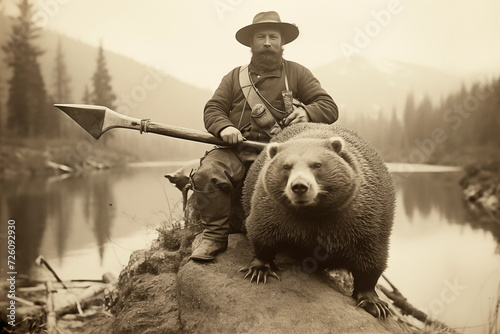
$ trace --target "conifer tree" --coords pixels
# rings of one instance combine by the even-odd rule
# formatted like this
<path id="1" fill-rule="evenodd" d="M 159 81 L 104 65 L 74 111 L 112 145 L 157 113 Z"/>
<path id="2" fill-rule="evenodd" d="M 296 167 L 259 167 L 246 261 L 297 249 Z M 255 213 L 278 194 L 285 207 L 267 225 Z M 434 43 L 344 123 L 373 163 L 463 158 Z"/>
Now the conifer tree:
<path id="1" fill-rule="evenodd" d="M 3 86 L 1 83 L 2 82 L 2 78 L 0 75 L 0 141 L 3 133 L 4 135 L 4 121 L 6 116 L 4 115 L 5 111 L 4 105 L 3 92 L 4 91 Z"/>
<path id="2" fill-rule="evenodd" d="M 82 99 L 82 103 L 85 104 L 91 104 L 91 96 L 88 85 L 85 85 L 85 88 L 84 93 Z"/>
<path id="3" fill-rule="evenodd" d="M 71 88 L 70 84 L 71 80 L 67 70 L 60 38 L 57 45 L 55 61 L 53 73 L 53 94 L 50 98 L 52 101 L 51 106 L 53 102 L 57 103 L 72 103 Z M 69 120 L 61 113 L 52 115 L 54 134 L 58 131 L 60 136 L 66 138 L 73 136 L 74 132 L 70 130 L 73 124 L 70 124 Z"/>
<path id="4" fill-rule="evenodd" d="M 33 17 L 34 13 L 33 4 L 28 0 L 21 0 L 18 5 L 20 13 L 14 23 L 6 44 L 1 47 L 5 53 L 8 66 L 12 68 L 12 76 L 9 81 L 9 96 L 7 102 L 7 123 L 12 135 L 23 137 L 39 137 L 47 135 L 50 130 L 50 119 L 48 111 L 46 92 L 38 60 L 43 51 L 34 44 L 34 40 L 39 37 L 40 28 L 36 26 Z"/>
<path id="5" fill-rule="evenodd" d="M 68 73 L 62 50 L 61 40 L 59 38 L 58 42 L 55 61 L 54 71 L 53 75 L 54 79 L 54 97 L 57 103 L 71 103 L 71 89 L 70 85 L 71 79 Z"/>
<path id="6" fill-rule="evenodd" d="M 111 109 L 116 109 L 115 104 L 116 96 L 112 89 L 111 82 L 111 77 L 108 70 L 104 53 L 104 50 L 101 43 L 99 47 L 98 53 L 96 70 L 92 78 L 93 90 L 92 89 L 91 100 L 92 104 L 98 105 L 105 106 Z"/>
<path id="7" fill-rule="evenodd" d="M 387 147 L 392 147 L 396 149 L 398 149 L 402 148 L 402 133 L 403 133 L 400 121 L 399 120 L 397 114 L 395 106 L 393 109 L 389 127 L 389 130 L 390 136 L 387 136 L 386 143 L 385 143 Z"/>
<path id="8" fill-rule="evenodd" d="M 416 109 L 415 105 L 415 101 L 413 93 L 410 93 L 407 97 L 404 112 L 404 117 L 403 122 L 405 130 L 405 134 L 403 139 L 403 143 L 405 147 L 409 147 L 413 143 L 415 131 L 414 127 L 416 118 L 415 109 Z"/>
<path id="9" fill-rule="evenodd" d="M 414 129 L 415 131 L 413 140 L 417 139 L 420 140 L 429 136 L 432 128 L 433 118 L 433 109 L 432 102 L 428 95 L 426 94 L 418 105 L 415 111 Z"/>
<path id="10" fill-rule="evenodd" d="M 3 133 L 4 134 L 5 133 L 3 128 L 4 120 L 4 115 L 3 96 L 3 87 L 2 83 L 3 73 L 0 73 L 0 141 Z M 3 15 L 3 10 L 1 6 L 1 0 L 0 1 L 0 15 Z M 2 28 L 0 25 L 0 29 Z"/>
<path id="11" fill-rule="evenodd" d="M 116 109 L 115 103 L 116 97 L 111 85 L 111 77 L 108 70 L 104 53 L 104 50 L 101 43 L 98 50 L 98 54 L 97 61 L 96 70 L 92 78 L 92 91 L 90 97 L 91 104 L 105 106 L 111 109 Z M 110 139 L 114 137 L 114 133 L 107 133 L 100 141 L 103 145 L 108 146 Z"/>
<path id="12" fill-rule="evenodd" d="M 498 130 L 500 127 L 500 76 L 498 79 L 494 81 L 493 86 L 493 95 L 492 99 L 494 102 L 493 106 L 491 110 L 491 111 L 493 115 L 493 122 L 492 126 L 496 129 L 494 130 L 495 136 L 495 143 L 499 148 L 500 146 L 500 134 Z"/>
<path id="13" fill-rule="evenodd" d="M 4 124 L 4 114 L 3 99 L 1 97 L 1 93 L 0 95 L 0 140 L 1 138 L 1 134 L 5 133 L 4 132 L 3 126 Z"/>

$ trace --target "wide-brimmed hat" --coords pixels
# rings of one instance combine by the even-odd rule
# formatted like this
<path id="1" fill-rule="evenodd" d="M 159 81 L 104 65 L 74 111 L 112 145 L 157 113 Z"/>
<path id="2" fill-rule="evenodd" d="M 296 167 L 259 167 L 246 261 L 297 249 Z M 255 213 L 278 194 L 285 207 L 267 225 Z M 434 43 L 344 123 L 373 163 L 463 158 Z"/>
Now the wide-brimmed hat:
<path id="1" fill-rule="evenodd" d="M 270 28 L 279 30 L 281 33 L 281 37 L 284 44 L 290 43 L 298 37 L 299 31 L 296 25 L 290 23 L 282 22 L 278 13 L 274 11 L 270 11 L 266 12 L 263 12 L 256 14 L 251 24 L 242 28 L 236 32 L 236 36 L 237 41 L 246 46 L 250 47 L 254 34 L 256 30 L 261 29 Z"/>

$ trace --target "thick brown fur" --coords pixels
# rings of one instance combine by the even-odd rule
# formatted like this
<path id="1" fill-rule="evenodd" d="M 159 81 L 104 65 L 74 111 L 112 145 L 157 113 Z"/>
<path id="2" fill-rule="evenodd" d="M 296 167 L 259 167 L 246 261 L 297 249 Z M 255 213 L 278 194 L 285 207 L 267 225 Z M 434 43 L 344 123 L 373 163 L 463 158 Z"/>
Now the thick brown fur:
<path id="1" fill-rule="evenodd" d="M 395 191 L 392 179 L 383 161 L 374 149 L 356 133 L 340 126 L 312 123 L 300 123 L 286 129 L 273 139 L 267 150 L 263 151 L 249 170 L 244 186 L 242 199 L 246 218 L 245 226 L 254 251 L 255 258 L 245 270 L 252 274 L 275 276 L 274 258 L 277 253 L 284 251 L 291 252 L 303 259 L 314 259 L 314 261 L 302 261 L 303 269 L 307 271 L 322 269 L 344 268 L 352 272 L 354 279 L 354 297 L 362 307 L 375 316 L 384 318 L 390 313 L 386 303 L 379 299 L 374 288 L 387 263 L 389 242 L 394 214 Z M 306 179 L 304 190 L 284 193 L 284 187 L 290 187 L 288 179 L 296 166 L 301 169 L 299 178 Z M 302 196 L 302 192 L 314 188 L 308 180 L 315 179 L 319 190 L 312 201 L 309 197 L 307 202 L 293 202 L 289 196 Z"/>

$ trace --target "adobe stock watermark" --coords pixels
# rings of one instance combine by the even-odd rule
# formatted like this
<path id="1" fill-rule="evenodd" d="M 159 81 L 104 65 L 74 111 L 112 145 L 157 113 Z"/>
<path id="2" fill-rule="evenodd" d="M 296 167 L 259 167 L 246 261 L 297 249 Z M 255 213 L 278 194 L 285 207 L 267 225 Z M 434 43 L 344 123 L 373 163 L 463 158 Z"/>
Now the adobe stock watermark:
<path id="1" fill-rule="evenodd" d="M 42 29 L 46 27 L 51 18 L 55 17 L 59 13 L 60 9 L 60 5 L 67 4 L 70 0 L 42 0 L 37 2 L 34 8 L 31 19 L 34 27 Z M 25 52 L 26 42 L 31 38 L 31 32 L 25 29 L 21 30 L 15 32 L 17 33 L 9 32 L 8 34 L 10 42 L 9 41 L 8 45 L 14 54 L 21 54 Z"/>
<path id="2" fill-rule="evenodd" d="M 61 5 L 65 5 L 72 0 L 41 0 L 36 2 L 35 11 L 33 15 L 33 20 L 36 26 L 40 28 L 45 28 L 48 24 L 51 18 L 55 17 L 60 11 Z"/>
<path id="3" fill-rule="evenodd" d="M 481 103 L 488 99 L 494 93 L 494 87 L 487 84 L 487 78 L 482 78 L 479 83 L 471 93 L 463 99 L 461 103 L 456 103 L 450 108 L 444 111 L 442 118 L 445 128 L 437 127 L 431 130 L 429 137 L 414 140 L 415 147 L 411 151 L 406 157 L 400 157 L 401 167 L 403 168 L 398 171 L 406 174 L 397 174 L 393 175 L 395 179 L 403 179 L 408 177 L 415 169 L 414 165 L 425 163 L 430 156 L 435 152 L 438 146 L 444 144 L 449 138 L 449 132 L 458 130 L 466 120 L 479 110 Z"/>
<path id="4" fill-rule="evenodd" d="M 164 79 L 167 75 L 158 68 L 149 68 L 149 66 L 146 70 L 147 72 L 142 79 L 140 83 L 136 85 L 131 89 L 129 93 L 125 93 L 120 95 L 117 100 L 117 110 L 124 113 L 128 113 L 132 110 L 138 107 L 139 103 L 143 102 L 148 96 L 150 92 L 158 88 Z"/>
<path id="5" fill-rule="evenodd" d="M 398 0 L 390 0 L 387 4 L 385 9 L 375 10 L 370 12 L 371 19 L 361 27 L 357 25 L 354 29 L 354 35 L 351 43 L 344 42 L 340 43 L 339 47 L 344 57 L 348 60 L 354 55 L 360 54 L 362 50 L 368 47 L 372 42 L 376 38 L 382 33 L 383 29 L 388 27 L 391 24 L 393 17 L 401 13 L 403 9 L 402 1 Z"/>
<path id="6" fill-rule="evenodd" d="M 444 287 L 441 291 L 439 296 L 433 299 L 429 302 L 427 307 L 421 310 L 432 318 L 437 319 L 445 310 L 447 305 L 454 303 L 463 292 L 467 290 L 467 286 L 460 284 L 457 278 L 454 278 L 453 282 L 447 279 L 443 280 Z"/>
<path id="7" fill-rule="evenodd" d="M 68 145 L 63 148 L 67 149 L 66 158 L 66 162 L 73 166 L 77 166 L 81 164 L 85 164 L 88 160 L 92 153 L 94 149 L 94 145 L 90 140 L 85 139 L 78 142 L 74 148 Z M 102 141 L 100 142 L 98 141 L 95 145 L 102 145 Z"/>
<path id="8" fill-rule="evenodd" d="M 320 264 L 328 260 L 335 252 L 335 245 L 332 247 L 327 247 L 328 243 L 323 241 L 324 240 L 319 240 L 319 244 L 314 250 L 311 256 L 304 258 L 300 264 L 301 265 L 293 265 L 292 270 L 297 273 L 305 272 L 309 274 L 315 272 L 320 268 Z"/>
<path id="9" fill-rule="evenodd" d="M 222 22 L 225 18 L 226 13 L 235 11 L 233 10 L 243 3 L 243 0 L 215 0 L 211 3 L 216 13 Z"/>

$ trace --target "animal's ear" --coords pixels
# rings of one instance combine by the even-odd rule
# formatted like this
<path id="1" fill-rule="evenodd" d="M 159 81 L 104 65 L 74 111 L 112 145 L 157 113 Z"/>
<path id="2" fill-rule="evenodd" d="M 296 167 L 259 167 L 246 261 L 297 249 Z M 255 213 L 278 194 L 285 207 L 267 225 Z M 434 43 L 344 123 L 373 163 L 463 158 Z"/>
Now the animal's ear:
<path id="1" fill-rule="evenodd" d="M 278 153 L 280 144 L 278 143 L 269 143 L 266 148 L 267 154 L 270 159 L 273 159 L 276 154 Z"/>
<path id="2" fill-rule="evenodd" d="M 343 138 L 339 137 L 332 137 L 328 139 L 328 140 L 333 149 L 336 153 L 340 153 L 343 149 L 345 145 L 345 142 Z"/>

